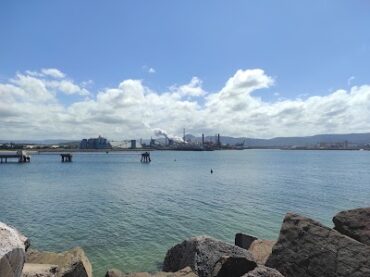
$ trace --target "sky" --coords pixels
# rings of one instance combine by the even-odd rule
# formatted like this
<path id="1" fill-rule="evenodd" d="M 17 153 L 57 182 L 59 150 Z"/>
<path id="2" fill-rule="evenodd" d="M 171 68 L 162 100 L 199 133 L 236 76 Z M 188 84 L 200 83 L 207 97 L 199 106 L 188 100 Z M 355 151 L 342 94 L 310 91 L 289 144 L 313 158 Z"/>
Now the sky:
<path id="1" fill-rule="evenodd" d="M 370 1 L 349 1 L 337 0 L 327 1 L 203 0 L 110 1 L 74 0 L 1 0 L 0 5 L 0 139 L 77 139 L 101 135 L 116 140 L 154 136 L 155 131 L 160 129 L 173 136 L 181 136 L 183 128 L 194 135 L 219 133 L 223 135 L 268 138 L 279 136 L 301 136 L 328 133 L 370 132 Z"/>

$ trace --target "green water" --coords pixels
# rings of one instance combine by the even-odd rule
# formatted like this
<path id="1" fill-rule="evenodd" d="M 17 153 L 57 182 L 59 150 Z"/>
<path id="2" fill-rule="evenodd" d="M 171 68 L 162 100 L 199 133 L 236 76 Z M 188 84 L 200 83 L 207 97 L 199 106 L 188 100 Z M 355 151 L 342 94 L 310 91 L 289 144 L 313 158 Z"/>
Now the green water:
<path id="1" fill-rule="evenodd" d="M 0 220 L 15 226 L 31 239 L 33 247 L 43 250 L 60 251 L 76 246 L 83 247 L 93 265 L 95 276 L 103 276 L 108 268 L 115 267 L 125 271 L 150 271 L 158 269 L 168 248 L 188 237 L 205 234 L 231 242 L 238 231 L 264 238 L 272 239 L 277 237 L 283 216 L 288 211 L 294 211 L 315 218 L 330 226 L 332 216 L 340 210 L 370 205 L 370 151 L 290 151 L 268 150 L 246 150 L 241 151 L 187 152 L 152 152 L 152 164 L 140 164 L 138 155 L 114 154 L 74 154 L 73 163 L 61 163 L 58 155 L 33 155 L 30 164 L 0 164 Z M 211 167 L 215 173 L 210 174 Z"/>

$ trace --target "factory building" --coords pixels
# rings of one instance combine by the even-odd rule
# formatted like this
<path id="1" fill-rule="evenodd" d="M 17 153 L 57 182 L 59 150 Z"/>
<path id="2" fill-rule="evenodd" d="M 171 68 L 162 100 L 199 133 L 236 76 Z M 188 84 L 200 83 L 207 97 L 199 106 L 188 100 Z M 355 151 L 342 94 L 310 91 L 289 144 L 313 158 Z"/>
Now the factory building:
<path id="1" fill-rule="evenodd" d="M 82 139 L 80 143 L 80 149 L 107 149 L 112 147 L 108 140 L 105 138 L 100 136 L 97 138 Z"/>

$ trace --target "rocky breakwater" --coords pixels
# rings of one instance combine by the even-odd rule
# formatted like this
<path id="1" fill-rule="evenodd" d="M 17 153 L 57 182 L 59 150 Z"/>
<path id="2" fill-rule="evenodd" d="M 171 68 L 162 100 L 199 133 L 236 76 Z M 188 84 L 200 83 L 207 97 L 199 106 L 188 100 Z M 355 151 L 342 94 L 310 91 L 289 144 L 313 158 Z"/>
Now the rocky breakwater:
<path id="1" fill-rule="evenodd" d="M 334 228 L 327 227 L 312 219 L 293 213 L 286 214 L 282 224 L 278 240 L 274 241 L 260 239 L 246 234 L 238 233 L 235 238 L 235 246 L 206 236 L 193 237 L 175 245 L 167 251 L 161 272 L 153 273 L 144 272 L 132 273 L 124 273 L 113 268 L 106 273 L 106 277 L 254 277 L 370 277 L 370 208 L 364 208 L 340 212 L 333 217 Z M 42 252 L 28 249 L 30 244 L 29 240 L 14 228 L 0 222 L 0 277 L 92 277 L 91 265 L 81 247 L 60 253 Z"/>
<path id="2" fill-rule="evenodd" d="M 24 268 L 29 270 L 28 272 L 24 270 L 24 276 L 26 273 L 28 277 L 38 276 L 38 272 L 35 268 L 43 266 L 44 270 L 48 267 L 50 274 L 45 276 L 68 277 L 93 277 L 91 264 L 89 261 L 82 248 L 77 247 L 68 251 L 57 253 L 42 251 L 32 250 L 28 251 L 26 259 L 27 263 L 33 265 L 33 267 L 28 266 Z M 30 269 L 34 269 L 31 272 Z M 31 274 L 35 273 L 35 275 Z"/>
<path id="3" fill-rule="evenodd" d="M 106 277 L 197 277 L 254 277 L 284 277 L 277 270 L 264 266 L 258 263 L 252 253 L 247 250 L 237 246 L 223 242 L 207 236 L 200 236 L 188 239 L 174 246 L 168 250 L 163 263 L 162 272 L 154 273 L 140 272 L 142 273 L 126 273 L 113 269 L 107 272 Z"/>
<path id="4" fill-rule="evenodd" d="M 266 265 L 278 269 L 285 277 L 366 277 L 370 276 L 370 247 L 361 241 L 367 241 L 365 238 L 369 231 L 370 217 L 363 216 L 369 208 L 343 212 L 334 217 L 335 229 L 327 227 L 312 219 L 295 214 L 289 213 L 285 216 L 280 233 L 279 238 L 273 248 L 272 253 L 267 260 Z M 355 214 L 359 216 L 352 216 Z"/>
<path id="5" fill-rule="evenodd" d="M 30 242 L 28 238 L 23 235 L 15 228 L 0 222 L 0 277 L 78 277 L 92 277 L 92 268 L 90 263 L 85 254 L 81 248 L 75 248 L 69 251 L 60 253 L 44 252 L 28 249 L 30 246 Z"/>
<path id="6" fill-rule="evenodd" d="M 174 271 L 186 266 L 188 266 L 200 277 L 254 276 L 260 276 L 258 275 L 247 275 L 250 274 L 257 274 L 256 272 L 268 271 L 271 273 L 275 273 L 275 275 L 260 275 L 263 276 L 282 276 L 275 270 L 261 267 L 251 252 L 238 246 L 229 244 L 209 237 L 202 236 L 200 237 L 195 237 L 176 245 L 168 250 L 163 265 L 163 271 Z"/>

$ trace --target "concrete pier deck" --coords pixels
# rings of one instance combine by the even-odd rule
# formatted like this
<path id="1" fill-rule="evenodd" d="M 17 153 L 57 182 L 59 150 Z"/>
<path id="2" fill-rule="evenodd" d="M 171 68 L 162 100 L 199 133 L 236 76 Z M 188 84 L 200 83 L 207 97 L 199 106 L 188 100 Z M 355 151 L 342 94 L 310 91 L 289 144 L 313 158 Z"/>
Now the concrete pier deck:
<path id="1" fill-rule="evenodd" d="M 7 163 L 9 159 L 10 160 L 14 159 L 19 163 L 23 163 L 30 162 L 30 157 L 27 152 L 22 150 L 19 150 L 14 153 L 8 152 L 0 152 L 0 163 Z"/>

